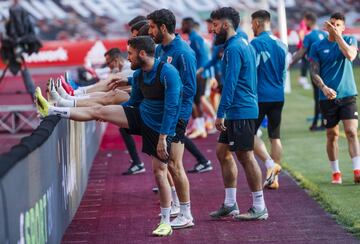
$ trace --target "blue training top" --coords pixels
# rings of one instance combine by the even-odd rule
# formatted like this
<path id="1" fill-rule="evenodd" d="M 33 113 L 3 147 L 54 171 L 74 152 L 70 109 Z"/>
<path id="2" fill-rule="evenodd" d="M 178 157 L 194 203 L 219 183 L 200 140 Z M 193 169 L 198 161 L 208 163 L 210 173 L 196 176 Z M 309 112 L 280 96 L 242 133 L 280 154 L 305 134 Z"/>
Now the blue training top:
<path id="1" fill-rule="evenodd" d="M 284 101 L 284 89 L 286 77 L 286 64 L 287 46 L 281 41 L 269 32 L 265 31 L 251 41 L 251 45 L 254 47 L 256 55 L 257 71 L 257 82 L 258 102 L 280 102 Z"/>
<path id="2" fill-rule="evenodd" d="M 141 69 L 136 70 L 133 75 L 133 81 L 131 95 L 129 101 L 123 106 L 139 106 L 141 117 L 144 123 L 149 127 L 160 134 L 171 135 L 171 136 L 175 134 L 175 129 L 178 119 L 179 111 L 181 100 L 182 85 L 178 71 L 171 65 L 165 63 L 162 68 L 160 75 L 160 81 L 164 86 L 164 100 L 145 99 L 139 87 L 139 77 L 141 72 Z M 144 83 L 150 85 L 155 83 L 157 68 L 160 62 L 159 60 L 155 60 L 152 70 L 143 73 L 143 79 Z"/>
<path id="3" fill-rule="evenodd" d="M 327 86 L 331 88 L 337 92 L 337 98 L 342 98 L 357 95 L 357 90 L 354 77 L 353 71 L 352 62 L 345 57 L 338 46 L 337 42 L 330 41 L 326 38 L 313 44 L 310 51 L 309 58 L 311 60 L 319 63 L 320 67 L 320 76 L 325 84 Z M 357 41 L 355 37 L 351 36 L 343 36 L 344 40 L 350 45 L 357 47 Z M 320 90 L 320 100 L 327 100 L 327 97 Z"/>
<path id="4" fill-rule="evenodd" d="M 237 34 L 241 37 L 247 40 L 248 42 L 248 36 L 239 26 L 236 30 Z"/>
<path id="5" fill-rule="evenodd" d="M 223 44 L 217 45 L 213 44 L 215 43 L 215 39 L 213 42 L 212 48 L 211 59 L 203 66 L 204 70 L 208 70 L 212 67 L 214 67 L 214 71 L 216 75 L 217 74 L 221 75 L 221 61 L 220 63 L 221 57 L 221 52 L 223 51 L 224 47 L 224 45 Z"/>
<path id="6" fill-rule="evenodd" d="M 258 110 L 256 86 L 257 81 L 255 53 L 253 47 L 247 42 L 248 41 L 237 34 L 228 39 L 225 43 L 224 48 L 224 52 L 222 60 L 223 87 L 221 100 L 218 108 L 217 117 L 220 118 L 224 118 L 228 120 L 249 119 L 254 119 L 258 118 Z"/>
<path id="7" fill-rule="evenodd" d="M 196 60 L 194 51 L 190 47 L 179 35 L 176 35 L 175 39 L 171 41 L 168 45 L 158 45 L 156 48 L 155 57 L 158 58 L 162 61 L 172 64 L 178 71 L 183 85 L 183 94 L 180 112 L 179 118 L 188 121 L 191 115 L 192 111 L 192 106 L 194 98 L 196 91 Z"/>
<path id="8" fill-rule="evenodd" d="M 314 29 L 304 37 L 303 43 L 303 47 L 307 49 L 306 52 L 307 56 L 309 54 L 311 46 L 316 42 L 323 39 L 328 37 L 328 33 L 322 30 L 316 29 Z"/>
<path id="9" fill-rule="evenodd" d="M 208 54 L 205 42 L 203 38 L 195 31 L 191 31 L 189 34 L 190 47 L 194 50 L 196 58 L 197 63 L 196 68 L 199 69 L 200 67 L 204 67 L 204 66 L 208 61 Z M 203 78 L 207 78 L 209 77 L 209 73 L 208 71 L 204 71 L 202 74 Z"/>

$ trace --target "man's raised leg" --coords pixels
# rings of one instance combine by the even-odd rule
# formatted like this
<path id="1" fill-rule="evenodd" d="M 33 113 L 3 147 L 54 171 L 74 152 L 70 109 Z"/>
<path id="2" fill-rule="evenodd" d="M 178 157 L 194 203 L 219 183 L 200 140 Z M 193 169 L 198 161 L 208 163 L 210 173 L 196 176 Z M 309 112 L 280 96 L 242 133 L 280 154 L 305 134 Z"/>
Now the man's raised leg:
<path id="1" fill-rule="evenodd" d="M 41 116 L 44 117 L 51 115 L 56 115 L 73 120 L 78 121 L 88 121 L 95 120 L 106 121 L 114 124 L 122 128 L 129 128 L 128 121 L 125 114 L 123 107 L 119 105 L 100 106 L 92 107 L 76 107 L 72 108 L 66 107 L 58 107 L 50 106 L 46 99 L 42 96 L 40 88 L 37 88 L 35 92 L 35 100 L 36 106 Z"/>

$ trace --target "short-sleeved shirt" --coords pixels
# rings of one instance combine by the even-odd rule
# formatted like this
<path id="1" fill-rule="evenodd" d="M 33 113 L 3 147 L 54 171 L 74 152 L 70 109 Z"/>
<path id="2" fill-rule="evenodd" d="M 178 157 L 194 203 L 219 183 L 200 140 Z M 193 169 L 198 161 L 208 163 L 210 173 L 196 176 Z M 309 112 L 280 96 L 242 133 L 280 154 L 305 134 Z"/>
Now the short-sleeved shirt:
<path id="1" fill-rule="evenodd" d="M 258 83 L 257 81 L 258 102 L 280 102 L 284 101 L 284 88 L 286 77 L 286 64 L 287 46 L 280 40 L 269 32 L 265 31 L 251 41 L 251 45 L 254 47 L 256 55 L 257 69 L 257 75 Z"/>
<path id="2" fill-rule="evenodd" d="M 303 47 L 307 49 L 306 54 L 308 55 L 310 51 L 311 46 L 316 42 L 324 39 L 328 37 L 328 33 L 322 30 L 316 29 L 314 29 L 304 37 L 303 43 Z"/>
<path id="3" fill-rule="evenodd" d="M 338 46 L 337 42 L 332 42 L 326 38 L 313 44 L 310 51 L 309 55 L 309 59 L 312 61 L 318 62 L 320 66 L 320 76 L 326 85 L 336 91 L 338 99 L 342 98 L 357 95 L 357 90 L 353 73 L 352 62 L 345 57 Z M 357 47 L 357 41 L 355 37 L 351 36 L 342 36 L 347 44 Z M 327 100 L 327 97 L 320 91 L 319 100 Z"/>

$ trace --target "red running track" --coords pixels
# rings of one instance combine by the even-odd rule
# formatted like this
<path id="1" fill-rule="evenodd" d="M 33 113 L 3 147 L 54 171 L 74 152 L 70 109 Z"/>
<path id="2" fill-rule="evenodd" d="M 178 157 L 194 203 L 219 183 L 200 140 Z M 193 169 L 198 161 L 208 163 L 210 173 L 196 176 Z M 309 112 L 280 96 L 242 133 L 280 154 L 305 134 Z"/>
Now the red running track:
<path id="1" fill-rule="evenodd" d="M 111 125 L 107 129 L 101 148 L 95 160 L 91 171 L 87 189 L 79 208 L 71 224 L 68 228 L 62 240 L 62 244 L 77 243 L 206 243 L 341 243 L 358 243 L 358 241 L 348 233 L 339 225 L 285 173 L 280 176 L 280 189 L 276 191 L 265 191 L 265 198 L 270 217 L 267 221 L 249 222 L 235 222 L 231 220 L 217 221 L 211 220 L 208 215 L 210 211 L 215 210 L 222 203 L 224 196 L 221 174 L 214 150 L 217 136 L 213 135 L 205 139 L 197 140 L 196 143 L 201 149 L 213 162 L 214 170 L 208 173 L 198 174 L 189 174 L 193 214 L 196 222 L 194 228 L 179 230 L 175 230 L 171 237 L 160 238 L 151 236 L 152 229 L 159 223 L 159 207 L 158 196 L 151 191 L 154 182 L 150 167 L 149 158 L 142 154 L 147 169 L 146 173 L 133 176 L 122 176 L 121 173 L 129 167 L 129 157 L 126 153 L 117 128 Z M 246 211 L 251 203 L 251 195 L 246 183 L 240 166 L 237 199 L 241 211 Z M 187 152 L 184 159 L 185 168 L 190 169 L 196 161 Z M 139 138 L 137 140 L 138 148 L 140 148 Z"/>

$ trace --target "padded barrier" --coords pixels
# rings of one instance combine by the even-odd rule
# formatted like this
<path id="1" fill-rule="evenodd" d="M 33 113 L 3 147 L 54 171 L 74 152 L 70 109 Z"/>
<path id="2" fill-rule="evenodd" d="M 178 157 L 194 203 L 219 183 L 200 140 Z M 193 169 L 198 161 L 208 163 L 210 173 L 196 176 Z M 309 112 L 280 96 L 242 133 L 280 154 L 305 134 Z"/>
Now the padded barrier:
<path id="1" fill-rule="evenodd" d="M 56 116 L 49 116 L 42 121 L 40 125 L 30 136 L 23 138 L 19 144 L 15 146 L 7 153 L 0 155 L 0 243 L 32 243 L 36 244 L 47 243 L 60 243 L 62 236 L 75 214 L 87 185 L 88 175 L 94 158 L 97 152 L 106 124 L 98 122 L 77 122 L 61 119 Z"/>

